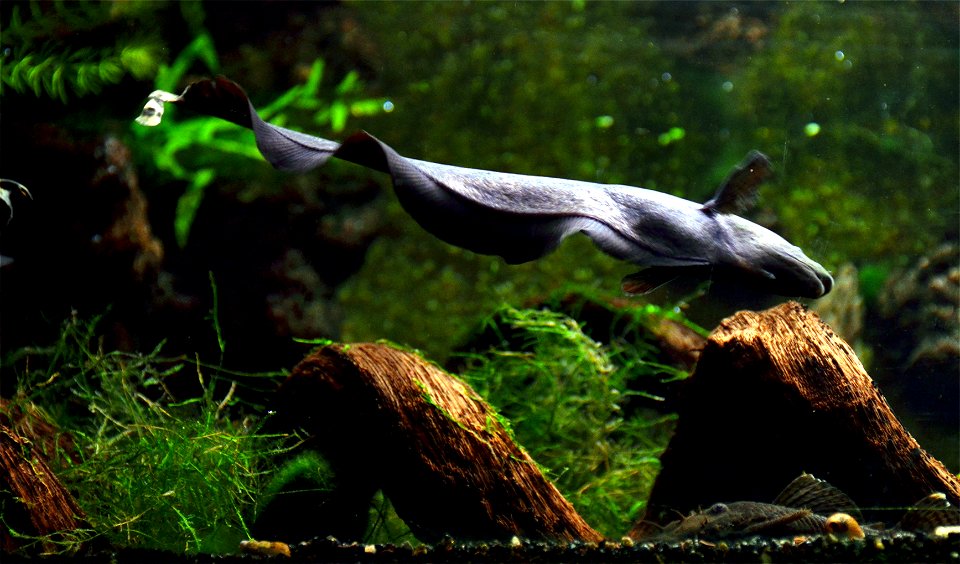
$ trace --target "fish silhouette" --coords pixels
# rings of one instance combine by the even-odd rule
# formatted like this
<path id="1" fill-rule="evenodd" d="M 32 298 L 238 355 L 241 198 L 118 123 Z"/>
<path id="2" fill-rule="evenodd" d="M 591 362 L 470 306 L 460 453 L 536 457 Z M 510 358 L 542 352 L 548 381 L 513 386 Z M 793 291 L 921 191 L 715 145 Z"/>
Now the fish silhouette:
<path id="1" fill-rule="evenodd" d="M 779 235 L 738 215 L 755 200 L 758 186 L 772 173 L 769 160 L 759 152 L 751 152 L 704 205 L 664 193 L 635 187 L 473 169 L 408 158 L 367 132 L 358 132 L 340 143 L 266 123 L 261 119 L 240 86 L 224 77 L 193 82 L 179 96 L 159 90 L 151 94 L 137 123 L 154 126 L 162 119 L 164 103 L 176 103 L 202 114 L 216 116 L 253 130 L 260 153 L 277 169 L 299 172 L 310 170 L 334 157 L 390 174 L 401 205 L 424 229 L 446 242 L 482 254 L 499 255 L 512 264 L 534 261 L 555 249 L 565 237 L 582 231 L 605 253 L 644 268 L 623 280 L 623 289 L 629 293 L 646 293 L 678 277 L 725 279 L 744 282 L 762 292 L 787 296 L 817 298 L 829 292 L 834 281 L 825 269 Z"/>
<path id="2" fill-rule="evenodd" d="M 639 540 L 654 542 L 673 542 L 689 538 L 718 539 L 754 536 L 776 537 L 823 534 L 829 533 L 848 538 L 863 538 L 866 533 L 878 534 L 882 527 L 861 525 L 862 517 L 855 503 L 845 494 L 825 481 L 805 473 L 792 481 L 771 503 L 747 501 L 714 504 L 704 510 L 696 512 L 662 527 L 646 522 L 639 523 L 630 534 Z M 902 530 L 930 532 L 939 526 L 960 524 L 960 515 L 943 494 L 931 494 L 921 500 L 907 511 L 895 528 Z"/>

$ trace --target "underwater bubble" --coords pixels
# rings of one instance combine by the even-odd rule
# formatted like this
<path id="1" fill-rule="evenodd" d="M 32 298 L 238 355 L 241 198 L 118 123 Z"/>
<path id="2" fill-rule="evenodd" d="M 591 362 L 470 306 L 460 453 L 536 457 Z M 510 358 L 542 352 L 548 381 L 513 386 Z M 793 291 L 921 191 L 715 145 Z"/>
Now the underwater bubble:
<path id="1" fill-rule="evenodd" d="M 721 88 L 726 92 L 730 92 L 732 91 L 734 86 L 732 82 L 730 81 L 726 81 L 721 84 Z"/>
<path id="2" fill-rule="evenodd" d="M 384 112 L 389 113 L 393 111 L 394 107 L 393 101 L 387 100 L 385 102 L 384 100 L 382 107 Z"/>
<path id="3" fill-rule="evenodd" d="M 804 126 L 804 132 L 808 137 L 812 137 L 817 135 L 821 131 L 821 127 L 818 123 L 814 122 L 810 122 Z"/>
<path id="4" fill-rule="evenodd" d="M 837 50 L 834 54 L 835 59 L 838 61 L 843 61 L 845 57 L 845 56 L 842 50 Z"/>
<path id="5" fill-rule="evenodd" d="M 661 79 L 665 82 L 669 82 L 672 78 L 672 74 L 668 72 L 664 72 L 661 76 Z"/>

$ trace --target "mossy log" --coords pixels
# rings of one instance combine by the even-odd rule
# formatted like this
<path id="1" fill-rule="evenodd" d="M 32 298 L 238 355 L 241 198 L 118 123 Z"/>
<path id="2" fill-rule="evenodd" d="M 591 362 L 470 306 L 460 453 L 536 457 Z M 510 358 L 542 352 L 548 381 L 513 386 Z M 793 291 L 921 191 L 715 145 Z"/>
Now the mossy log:
<path id="1" fill-rule="evenodd" d="M 848 493 L 868 517 L 894 523 L 912 503 L 933 492 L 944 492 L 953 505 L 960 505 L 960 481 L 944 465 L 924 451 L 900 423 L 850 347 L 812 312 L 792 301 L 759 313 L 744 311 L 724 320 L 708 339 L 694 374 L 685 384 L 676 432 L 662 458 L 662 468 L 649 499 L 646 519 L 655 522 L 674 520 L 676 515 L 717 502 L 744 500 L 769 501 L 800 472 L 809 472 Z M 880 513 L 879 508 L 890 508 L 892 512 Z"/>
<path id="2" fill-rule="evenodd" d="M 20 541 L 9 534 L 11 530 L 23 535 L 34 537 L 47 537 L 43 543 L 45 550 L 53 550 L 59 535 L 83 527 L 85 515 L 67 489 L 61 484 L 38 448 L 30 441 L 4 425 L 0 424 L 0 486 L 4 491 L 4 507 L 3 548 L 8 552 L 17 548 Z"/>
<path id="3" fill-rule="evenodd" d="M 418 538 L 429 541 L 448 535 L 458 540 L 496 540 L 515 536 L 532 539 L 600 541 L 601 537 L 576 512 L 573 507 L 545 477 L 530 456 L 514 442 L 494 411 L 467 384 L 411 353 L 376 344 L 327 345 L 298 364 L 281 390 L 281 410 L 313 434 L 339 475 L 364 476 L 382 490 Z"/>
<path id="4" fill-rule="evenodd" d="M 676 320 L 660 315 L 632 316 L 623 314 L 638 307 L 637 302 L 629 298 L 593 298 L 577 293 L 568 293 L 546 304 L 550 307 L 566 314 L 585 324 L 585 329 L 594 339 L 608 343 L 615 339 L 647 340 L 654 343 L 659 353 L 661 362 L 689 371 L 693 371 L 705 342 L 705 338 L 688 326 Z"/>

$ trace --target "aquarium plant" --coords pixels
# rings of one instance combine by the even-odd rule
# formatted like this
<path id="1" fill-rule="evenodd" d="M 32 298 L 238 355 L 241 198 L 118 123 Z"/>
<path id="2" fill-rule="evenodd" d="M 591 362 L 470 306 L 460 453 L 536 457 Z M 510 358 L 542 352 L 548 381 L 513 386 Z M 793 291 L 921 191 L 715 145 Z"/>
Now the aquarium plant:
<path id="1" fill-rule="evenodd" d="M 70 99 L 98 93 L 107 85 L 116 84 L 128 75 L 138 79 L 148 79 L 154 75 L 161 61 L 162 43 L 149 24 L 160 6 L 152 2 L 30 2 L 12 6 L 9 20 L 2 25 L 3 54 L 0 69 L 0 95 L 6 86 L 18 92 L 32 91 L 35 95 L 57 99 L 66 104 Z M 71 41 L 62 40 L 70 35 Z"/>
<path id="2" fill-rule="evenodd" d="M 214 367 L 193 360 L 164 358 L 159 347 L 145 354 L 103 350 L 96 333 L 96 322 L 73 319 L 66 322 L 59 341 L 48 347 L 35 347 L 17 351 L 5 361 L 25 367 L 14 403 L 41 410 L 61 432 L 72 438 L 73 449 L 60 448 L 46 454 L 86 514 L 90 529 L 74 533 L 77 543 L 103 536 L 112 546 L 159 549 L 180 553 L 235 553 L 240 541 L 250 537 L 250 525 L 267 487 L 267 475 L 277 468 L 276 458 L 294 446 L 296 437 L 262 433 L 262 408 L 239 401 L 236 389 L 277 375 L 228 377 Z M 78 548 L 67 543 L 61 547 L 66 552 Z M 23 538 L 18 530 L 10 534 Z"/>
<path id="3" fill-rule="evenodd" d="M 177 202 L 174 229 L 177 243 L 184 247 L 205 190 L 221 173 L 240 175 L 250 170 L 243 163 L 263 164 L 263 160 L 248 131 L 232 123 L 216 118 L 194 116 L 163 120 L 160 126 L 149 130 L 134 127 L 134 133 L 153 159 L 153 163 L 158 169 L 187 184 L 187 189 Z M 321 93 L 325 64 L 319 57 L 312 64 L 304 83 L 295 86 L 258 110 L 262 118 L 278 125 L 287 125 L 296 120 L 301 129 L 318 129 L 338 133 L 344 131 L 349 117 L 374 115 L 384 111 L 384 100 L 361 96 L 364 86 L 356 72 L 349 72 L 334 86 L 332 94 L 325 98 Z M 217 54 L 209 34 L 201 34 L 184 49 L 170 66 L 160 66 L 155 85 L 158 90 L 177 91 L 188 71 L 201 61 L 209 74 L 217 74 L 219 67 Z"/>
<path id="4" fill-rule="evenodd" d="M 463 377 L 507 419 L 518 443 L 539 463 L 589 524 L 606 536 L 617 538 L 627 531 L 640 514 L 659 468 L 659 455 L 665 447 L 675 416 L 648 412 L 625 413 L 625 405 L 643 378 L 684 377 L 683 372 L 656 363 L 652 350 L 642 343 L 603 345 L 587 336 L 580 324 L 565 315 L 545 309 L 518 309 L 506 306 L 487 319 L 485 331 L 492 331 L 499 345 L 464 356 Z"/>

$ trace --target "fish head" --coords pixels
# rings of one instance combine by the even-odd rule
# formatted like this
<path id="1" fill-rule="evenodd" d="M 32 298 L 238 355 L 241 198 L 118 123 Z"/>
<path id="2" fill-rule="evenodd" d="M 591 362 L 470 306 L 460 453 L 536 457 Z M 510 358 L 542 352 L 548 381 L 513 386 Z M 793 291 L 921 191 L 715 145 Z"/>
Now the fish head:
<path id="1" fill-rule="evenodd" d="M 766 522 L 790 510 L 767 504 L 752 502 L 732 502 L 728 503 L 716 503 L 703 510 L 696 511 L 681 519 L 665 526 L 659 537 L 674 540 L 694 537 L 711 538 L 719 538 L 741 534 L 747 531 L 752 527 Z"/>
<path id="2" fill-rule="evenodd" d="M 823 266 L 806 256 L 802 250 L 775 233 L 759 225 L 735 215 L 725 215 L 722 219 L 723 231 L 718 238 L 718 251 L 722 256 L 717 257 L 716 264 L 749 275 L 749 281 L 762 290 L 779 295 L 792 297 L 821 298 L 833 288 L 833 278 Z"/>

